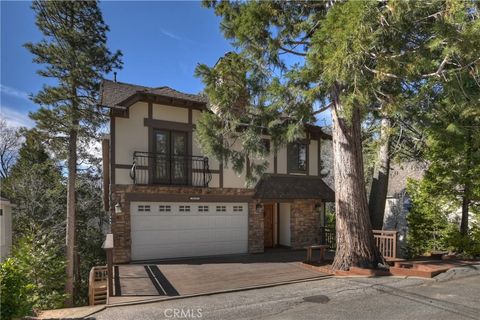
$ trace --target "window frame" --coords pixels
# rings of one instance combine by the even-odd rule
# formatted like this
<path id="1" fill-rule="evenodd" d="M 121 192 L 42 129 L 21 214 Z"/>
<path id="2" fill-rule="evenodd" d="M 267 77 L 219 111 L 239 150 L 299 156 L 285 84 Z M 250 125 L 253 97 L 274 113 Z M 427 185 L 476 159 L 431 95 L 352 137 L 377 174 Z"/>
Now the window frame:
<path id="1" fill-rule="evenodd" d="M 287 146 L 287 173 L 297 173 L 308 174 L 309 170 L 309 141 L 305 140 L 301 140 L 291 143 L 290 142 Z M 305 146 L 305 169 L 301 169 L 299 166 L 300 156 L 300 148 L 297 148 L 298 155 L 294 155 L 296 159 L 296 165 L 294 159 L 292 159 L 292 157 L 294 145 L 301 145 Z"/>

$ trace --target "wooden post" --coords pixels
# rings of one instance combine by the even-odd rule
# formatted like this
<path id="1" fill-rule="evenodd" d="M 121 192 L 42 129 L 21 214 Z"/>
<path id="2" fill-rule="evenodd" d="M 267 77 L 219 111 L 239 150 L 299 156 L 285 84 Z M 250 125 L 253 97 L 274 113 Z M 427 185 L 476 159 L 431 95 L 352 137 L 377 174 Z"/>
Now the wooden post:
<path id="1" fill-rule="evenodd" d="M 107 234 L 106 239 L 102 246 L 105 251 L 106 251 L 107 263 L 107 283 L 108 289 L 107 304 L 108 302 L 108 297 L 113 296 L 113 250 L 114 246 L 113 239 L 113 234 Z"/>
<path id="2" fill-rule="evenodd" d="M 107 213 L 110 209 L 110 142 L 108 137 L 104 137 L 102 141 L 102 155 L 103 177 L 104 205 L 104 209 Z"/>

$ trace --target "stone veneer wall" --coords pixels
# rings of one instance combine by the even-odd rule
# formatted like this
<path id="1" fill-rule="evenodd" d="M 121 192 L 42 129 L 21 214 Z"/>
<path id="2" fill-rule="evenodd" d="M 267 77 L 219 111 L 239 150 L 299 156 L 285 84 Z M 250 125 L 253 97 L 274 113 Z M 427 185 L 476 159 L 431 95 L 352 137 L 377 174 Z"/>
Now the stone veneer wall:
<path id="1" fill-rule="evenodd" d="M 149 199 L 144 201 L 162 201 L 162 196 L 167 194 L 197 196 L 206 195 L 225 196 L 225 202 L 229 202 L 228 198 L 234 196 L 242 196 L 253 197 L 253 190 L 249 189 L 233 188 L 209 188 L 187 187 L 149 186 L 125 185 L 115 185 L 111 187 L 111 203 L 112 225 L 111 227 L 114 239 L 113 259 L 115 263 L 127 263 L 131 261 L 131 227 L 129 194 L 137 194 L 154 195 L 158 195 L 158 200 Z M 263 214 L 256 213 L 255 208 L 256 203 L 251 199 L 248 203 L 249 210 L 248 214 L 249 228 L 249 235 L 248 244 L 249 252 L 263 252 Z M 120 203 L 123 213 L 115 214 L 115 203 Z"/>
<path id="2" fill-rule="evenodd" d="M 256 212 L 256 204 L 258 203 L 253 201 L 249 203 L 248 224 L 248 249 L 249 253 L 260 253 L 264 252 L 264 217 L 263 210 L 259 212 Z"/>
<path id="3" fill-rule="evenodd" d="M 320 213 L 315 210 L 315 204 L 319 203 L 319 201 L 314 199 L 303 199 L 299 200 L 294 200 L 291 205 L 290 223 L 291 233 L 291 249 L 303 249 L 305 246 L 319 243 L 320 219 Z"/>

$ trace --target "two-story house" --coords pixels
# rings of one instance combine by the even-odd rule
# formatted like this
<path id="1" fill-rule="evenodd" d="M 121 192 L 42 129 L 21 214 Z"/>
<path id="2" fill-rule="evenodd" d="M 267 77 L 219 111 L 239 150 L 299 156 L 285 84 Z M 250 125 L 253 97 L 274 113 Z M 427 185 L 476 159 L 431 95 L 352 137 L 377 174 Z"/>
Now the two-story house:
<path id="1" fill-rule="evenodd" d="M 196 140 L 196 122 L 202 112 L 209 112 L 205 99 L 201 96 L 183 93 L 167 87 L 151 88 L 111 81 L 104 81 L 101 92 L 100 105 L 110 110 L 110 133 L 103 142 L 106 205 L 111 214 L 114 239 L 114 263 L 181 257 L 263 252 L 265 248 L 279 246 L 298 248 L 318 242 L 319 229 L 323 221 L 324 203 L 334 201 L 334 193 L 323 181 L 320 174 L 322 164 L 320 155 L 322 141 L 332 138 L 317 126 L 306 125 L 307 139 L 290 144 L 267 158 L 269 165 L 266 173 L 253 188 L 246 188 L 245 173 L 237 175 L 229 165 L 205 156 Z"/>

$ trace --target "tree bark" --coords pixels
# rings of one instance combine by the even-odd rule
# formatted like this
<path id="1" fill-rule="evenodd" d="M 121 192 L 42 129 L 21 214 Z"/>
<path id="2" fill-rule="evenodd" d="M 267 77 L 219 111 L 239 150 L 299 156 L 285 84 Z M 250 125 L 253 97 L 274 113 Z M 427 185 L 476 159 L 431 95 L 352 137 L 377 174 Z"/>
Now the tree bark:
<path id="1" fill-rule="evenodd" d="M 76 256 L 75 252 L 76 226 L 76 196 L 75 196 L 77 173 L 77 132 L 75 127 L 74 129 L 70 130 L 69 136 L 68 155 L 68 173 L 67 196 L 67 210 L 66 233 L 66 254 L 67 264 L 66 268 L 67 278 L 65 289 L 67 296 L 65 303 L 67 307 L 73 306 L 74 294 L 74 285 L 75 281 L 74 277 L 75 273 L 75 264 Z"/>
<path id="2" fill-rule="evenodd" d="M 375 244 L 369 217 L 364 177 L 361 138 L 361 119 L 360 110 L 357 106 L 350 112 L 346 112 L 339 98 L 339 89 L 336 85 L 332 91 L 333 108 L 332 112 L 333 120 L 333 143 L 335 190 L 336 229 L 337 245 L 335 257 L 332 267 L 335 270 L 347 270 L 353 266 L 368 268 L 375 268 L 384 260 Z M 350 117 L 346 118 L 347 113 Z"/>
<path id="3" fill-rule="evenodd" d="M 468 195 L 468 186 L 465 186 L 464 195 L 462 198 L 462 211 L 460 229 L 461 234 L 465 235 L 468 234 L 469 207 L 470 201 Z"/>
<path id="4" fill-rule="evenodd" d="M 369 198 L 369 209 L 371 225 L 374 230 L 382 230 L 383 228 L 384 216 L 388 186 L 390 167 L 390 157 L 389 153 L 390 149 L 390 133 L 391 123 L 390 119 L 384 116 L 381 121 L 380 143 L 381 142 L 378 152 Z"/>

